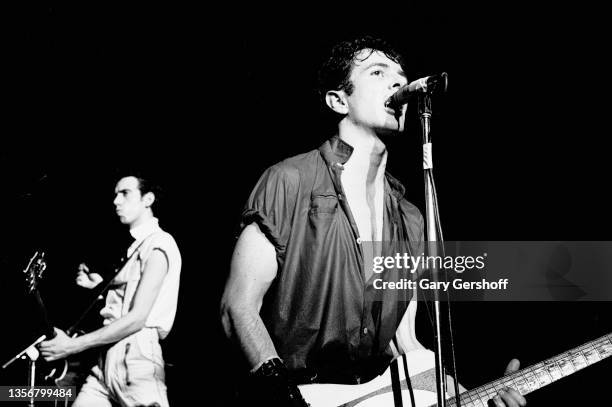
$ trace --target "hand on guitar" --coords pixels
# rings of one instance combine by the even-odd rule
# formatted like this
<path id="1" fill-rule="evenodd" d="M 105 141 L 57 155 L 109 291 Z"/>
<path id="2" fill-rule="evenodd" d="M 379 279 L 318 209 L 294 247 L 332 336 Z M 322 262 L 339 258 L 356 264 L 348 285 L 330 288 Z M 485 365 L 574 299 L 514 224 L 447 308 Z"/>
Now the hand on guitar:
<path id="1" fill-rule="evenodd" d="M 65 332 L 57 328 L 54 328 L 56 335 L 53 339 L 41 342 L 38 346 L 39 350 L 45 361 L 48 362 L 65 358 L 70 355 L 80 351 L 77 340 L 76 338 L 69 337 Z"/>
<path id="2" fill-rule="evenodd" d="M 98 285 L 103 279 L 100 274 L 95 273 L 90 271 L 85 263 L 81 263 L 78 267 L 78 271 L 76 279 L 77 286 L 78 285 L 85 288 L 92 289 Z"/>
<path id="3" fill-rule="evenodd" d="M 257 405 L 264 404 L 270 407 L 309 407 L 310 405 L 303 398 L 298 388 L 290 379 L 286 368 L 283 362 L 278 358 L 274 358 L 264 363 L 256 372 L 251 375 L 248 389 L 242 404 L 255 401 Z"/>
<path id="4" fill-rule="evenodd" d="M 504 390 L 499 392 L 499 394 L 492 399 L 493 402 L 496 407 L 512 407 L 525 406 L 526 402 L 525 398 L 517 391 L 511 388 L 507 388 Z M 519 370 L 520 364 L 519 360 L 515 359 L 512 359 L 507 366 L 505 372 L 505 376 L 518 370 Z"/>

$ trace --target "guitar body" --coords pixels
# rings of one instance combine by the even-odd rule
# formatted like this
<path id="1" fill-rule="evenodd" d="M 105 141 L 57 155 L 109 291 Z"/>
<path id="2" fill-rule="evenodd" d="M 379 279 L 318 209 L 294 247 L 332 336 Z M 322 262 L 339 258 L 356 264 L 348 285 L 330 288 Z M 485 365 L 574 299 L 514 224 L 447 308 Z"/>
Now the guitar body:
<path id="1" fill-rule="evenodd" d="M 51 362 L 45 362 L 45 366 L 41 366 L 41 370 L 45 371 L 44 375 L 43 380 L 51 385 L 51 383 L 57 386 L 63 385 L 66 386 L 74 384 L 64 384 L 63 380 L 66 376 L 68 372 L 69 368 L 69 359 L 64 359 Z M 79 335 L 74 333 L 71 337 L 75 337 Z"/>
<path id="2" fill-rule="evenodd" d="M 47 362 L 44 368 L 45 375 L 43 380 L 47 382 L 51 385 L 66 387 L 73 386 L 79 388 L 85 380 L 91 369 L 98 361 L 100 348 L 94 348 L 80 353 L 69 358 L 51 362 Z M 70 336 L 73 338 L 85 334 L 79 331 Z"/>
<path id="3" fill-rule="evenodd" d="M 337 406 L 350 407 L 378 407 L 395 406 L 391 382 L 390 366 L 383 374 L 366 383 L 356 385 L 312 384 L 299 386 L 301 392 L 307 402 L 313 407 L 333 407 Z M 437 401 L 435 379 L 435 362 L 434 353 L 428 350 L 423 349 L 412 351 L 405 355 L 407 362 L 410 381 L 412 385 L 415 403 L 416 407 L 423 407 L 435 405 Z M 397 360 L 401 386 L 402 401 L 404 406 L 412 407 L 410 393 L 404 372 L 404 362 L 402 357 Z"/>
<path id="4" fill-rule="evenodd" d="M 53 382 L 55 385 L 59 385 L 58 382 L 62 380 L 66 375 L 68 371 L 68 361 L 67 359 L 51 362 L 45 362 L 49 366 L 45 366 L 45 374 L 43 378 L 44 381 L 49 383 Z"/>

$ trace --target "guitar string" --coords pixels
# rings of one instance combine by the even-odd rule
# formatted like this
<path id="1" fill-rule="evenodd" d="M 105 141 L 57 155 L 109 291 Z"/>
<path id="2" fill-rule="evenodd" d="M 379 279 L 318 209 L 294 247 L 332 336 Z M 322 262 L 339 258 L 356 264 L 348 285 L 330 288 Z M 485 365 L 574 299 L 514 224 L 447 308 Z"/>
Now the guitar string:
<path id="1" fill-rule="evenodd" d="M 597 346 L 612 345 L 612 334 L 608 334 L 601 337 L 541 362 L 499 379 L 469 391 L 468 393 L 474 392 L 478 394 L 482 391 L 488 396 L 490 390 L 494 396 L 497 392 L 496 385 L 501 384 L 507 385 L 504 380 L 509 380 L 516 383 L 524 382 L 528 390 L 521 394 L 527 394 L 555 381 L 567 376 L 610 356 L 609 354 L 602 356 L 600 355 L 600 359 L 595 361 L 590 362 L 585 358 L 587 365 L 577 369 L 572 361 L 571 355 L 580 353 L 582 349 L 593 347 L 599 353 Z M 548 364 L 556 363 L 560 359 L 562 360 L 567 359 L 571 364 L 573 370 L 566 374 L 560 367 L 559 370 L 562 376 L 556 379 L 549 375 L 551 381 L 543 384 L 538 380 L 537 371 L 547 372 L 542 368 Z M 522 380 L 516 381 L 517 377 Z M 455 397 L 449 400 L 454 401 Z"/>

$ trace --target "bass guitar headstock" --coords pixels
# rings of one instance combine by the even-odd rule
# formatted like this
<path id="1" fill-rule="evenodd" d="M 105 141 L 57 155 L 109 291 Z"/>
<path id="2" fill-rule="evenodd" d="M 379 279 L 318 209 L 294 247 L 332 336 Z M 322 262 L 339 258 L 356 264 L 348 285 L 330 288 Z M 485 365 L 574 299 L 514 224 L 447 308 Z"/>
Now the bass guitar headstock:
<path id="1" fill-rule="evenodd" d="M 36 251 L 30 260 L 27 266 L 23 271 L 25 275 L 25 279 L 27 286 L 28 293 L 33 293 L 37 288 L 39 283 L 42 278 L 47 265 L 44 256 L 45 256 L 44 252 L 40 252 Z"/>

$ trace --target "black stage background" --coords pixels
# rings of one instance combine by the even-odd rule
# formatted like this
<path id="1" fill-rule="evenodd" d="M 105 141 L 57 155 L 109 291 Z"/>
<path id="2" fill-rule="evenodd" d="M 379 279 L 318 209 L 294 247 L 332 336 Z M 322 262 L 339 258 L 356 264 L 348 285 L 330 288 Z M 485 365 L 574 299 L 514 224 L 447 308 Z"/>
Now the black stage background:
<path id="1" fill-rule="evenodd" d="M 0 153 L 3 222 L 0 283 L 3 334 L 0 361 L 5 361 L 36 335 L 40 321 L 32 300 L 24 294 L 21 271 L 35 248 L 47 251 L 49 266 L 42 289 L 52 320 L 65 329 L 84 306 L 88 296 L 73 285 L 76 265 L 83 260 L 100 270 L 107 269 L 121 245 L 121 228 L 113 214 L 112 193 L 117 170 L 129 166 L 147 169 L 162 181 L 166 190 L 158 214 L 164 227 L 175 236 L 183 255 L 182 281 L 176 325 L 163 347 L 168 360 L 175 366 L 169 371 L 169 393 L 173 405 L 185 405 L 186 400 L 223 405 L 242 366 L 232 347 L 225 341 L 218 320 L 218 304 L 227 273 L 241 208 L 262 170 L 281 159 L 314 148 L 330 135 L 318 125 L 320 112 L 315 92 L 315 71 L 325 51 L 336 40 L 360 33 L 378 34 L 395 41 L 408 55 L 413 67 L 412 78 L 444 71 L 449 72 L 449 95 L 434 105 L 435 174 L 446 240 L 610 240 L 610 198 L 605 192 L 610 168 L 602 123 L 608 108 L 603 26 L 592 7 L 507 3 L 348 4 L 344 11 L 313 5 L 289 9 L 257 7 L 220 11 L 209 9 L 144 9 L 36 6 L 4 11 L 9 21 L 4 37 L 5 130 Z M 459 379 L 468 389 L 498 377 L 511 357 L 519 357 L 526 366 L 611 331 L 610 303 L 473 303 L 454 306 Z M 611 364 L 608 360 L 529 396 L 530 405 L 585 405 L 605 399 Z M 414 119 L 405 133 L 390 142 L 390 171 L 406 184 L 408 198 L 423 210 L 423 188 L 418 127 Z M 25 364 L 17 364 L 0 374 L 0 384 L 19 384 L 25 381 Z M 424 343 L 431 348 L 431 328 L 421 318 L 419 331 Z"/>

